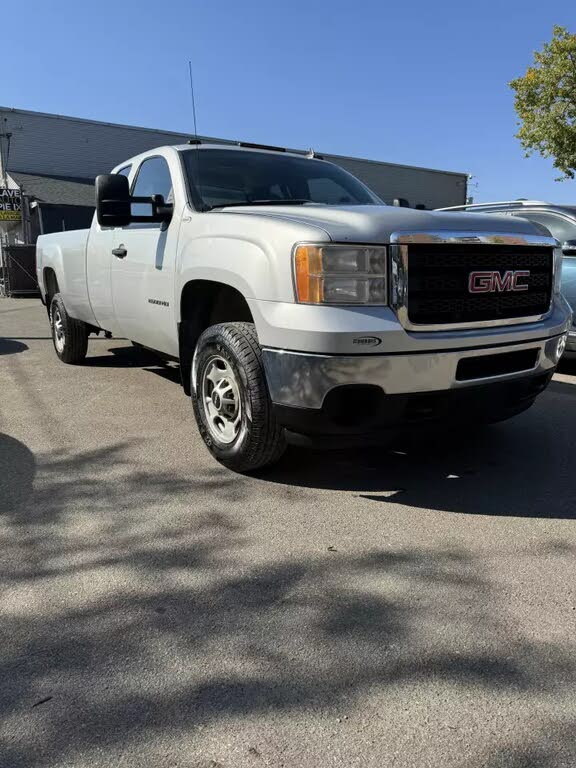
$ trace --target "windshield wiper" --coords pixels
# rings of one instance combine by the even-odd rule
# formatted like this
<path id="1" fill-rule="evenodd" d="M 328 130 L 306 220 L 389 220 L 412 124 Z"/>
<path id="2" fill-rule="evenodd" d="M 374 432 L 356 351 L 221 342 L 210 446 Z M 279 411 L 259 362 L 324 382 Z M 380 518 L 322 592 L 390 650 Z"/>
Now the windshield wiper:
<path id="1" fill-rule="evenodd" d="M 312 203 L 313 201 L 306 199 L 264 199 L 259 200 L 236 202 L 214 205 L 209 207 L 208 210 L 218 209 L 219 208 L 232 207 L 268 205 L 302 205 L 308 203 Z"/>

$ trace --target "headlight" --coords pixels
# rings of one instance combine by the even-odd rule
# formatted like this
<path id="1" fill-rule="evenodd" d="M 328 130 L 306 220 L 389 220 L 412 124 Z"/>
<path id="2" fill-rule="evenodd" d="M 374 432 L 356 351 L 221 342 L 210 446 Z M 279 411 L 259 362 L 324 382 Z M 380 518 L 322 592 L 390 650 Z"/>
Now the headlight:
<path id="1" fill-rule="evenodd" d="M 316 304 L 372 305 L 387 305 L 387 270 L 386 247 L 381 246 L 313 245 L 298 245 L 293 252 L 296 295 L 297 302 Z"/>
<path id="2" fill-rule="evenodd" d="M 561 283 L 562 271 L 563 257 L 562 248 L 559 247 L 554 249 L 554 293 L 559 294 L 561 291 Z"/>

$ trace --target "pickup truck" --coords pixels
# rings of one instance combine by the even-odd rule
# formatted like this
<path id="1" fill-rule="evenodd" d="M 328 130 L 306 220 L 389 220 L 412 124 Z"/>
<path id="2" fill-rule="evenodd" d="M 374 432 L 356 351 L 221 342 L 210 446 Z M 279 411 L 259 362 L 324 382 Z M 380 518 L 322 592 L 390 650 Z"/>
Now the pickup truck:
<path id="1" fill-rule="evenodd" d="M 365 185 L 339 167 L 317 157 L 250 145 L 227 146 L 192 143 L 155 149 L 130 159 L 96 181 L 96 212 L 90 229 L 40 236 L 37 245 L 38 280 L 49 317 L 56 354 L 65 363 L 80 364 L 86 356 L 89 334 L 113 333 L 179 362 L 182 386 L 191 397 L 198 428 L 209 450 L 221 463 L 238 471 L 250 471 L 277 461 L 289 441 L 332 445 L 375 442 L 392 429 L 432 422 L 474 425 L 506 419 L 527 409 L 547 385 L 564 350 L 572 312 L 559 291 L 561 254 L 557 241 L 529 221 L 476 214 L 424 211 L 384 205 Z"/>

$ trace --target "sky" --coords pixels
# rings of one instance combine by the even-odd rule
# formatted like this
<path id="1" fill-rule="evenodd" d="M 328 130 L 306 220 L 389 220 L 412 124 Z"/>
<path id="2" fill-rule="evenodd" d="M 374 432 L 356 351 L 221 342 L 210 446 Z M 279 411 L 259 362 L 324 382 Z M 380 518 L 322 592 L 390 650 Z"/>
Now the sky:
<path id="1" fill-rule="evenodd" d="M 236 0 L 156 0 L 100 0 L 95 4 L 66 0 L 11 2 L 9 14 L 2 14 L 2 45 L 3 73 L 0 83 L 0 105 L 170 130 L 193 132 L 188 60 L 193 66 L 199 134 L 285 146 L 470 173 L 472 177 L 469 193 L 478 201 L 529 198 L 576 204 L 576 181 L 557 182 L 552 162 L 536 156 L 527 159 L 515 135 L 517 127 L 509 81 L 525 72 L 535 50 L 551 37 L 554 23 L 576 32 L 576 3 L 572 0 L 524 0 L 520 5 L 502 0 L 439 0 L 433 1 L 343 0 Z"/>

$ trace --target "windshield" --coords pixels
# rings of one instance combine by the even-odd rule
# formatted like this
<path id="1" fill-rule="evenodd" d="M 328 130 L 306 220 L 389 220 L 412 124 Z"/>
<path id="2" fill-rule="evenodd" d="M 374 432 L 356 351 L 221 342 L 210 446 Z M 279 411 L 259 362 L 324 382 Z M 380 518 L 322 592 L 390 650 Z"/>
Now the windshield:
<path id="1" fill-rule="evenodd" d="M 290 204 L 304 204 L 309 202 L 327 205 L 382 205 L 381 201 L 357 179 L 336 165 L 320 160 L 296 157 L 288 155 L 240 150 L 216 149 L 192 149 L 183 153 L 186 170 L 196 204 L 204 210 L 229 205 L 276 204 L 283 202 Z"/>

